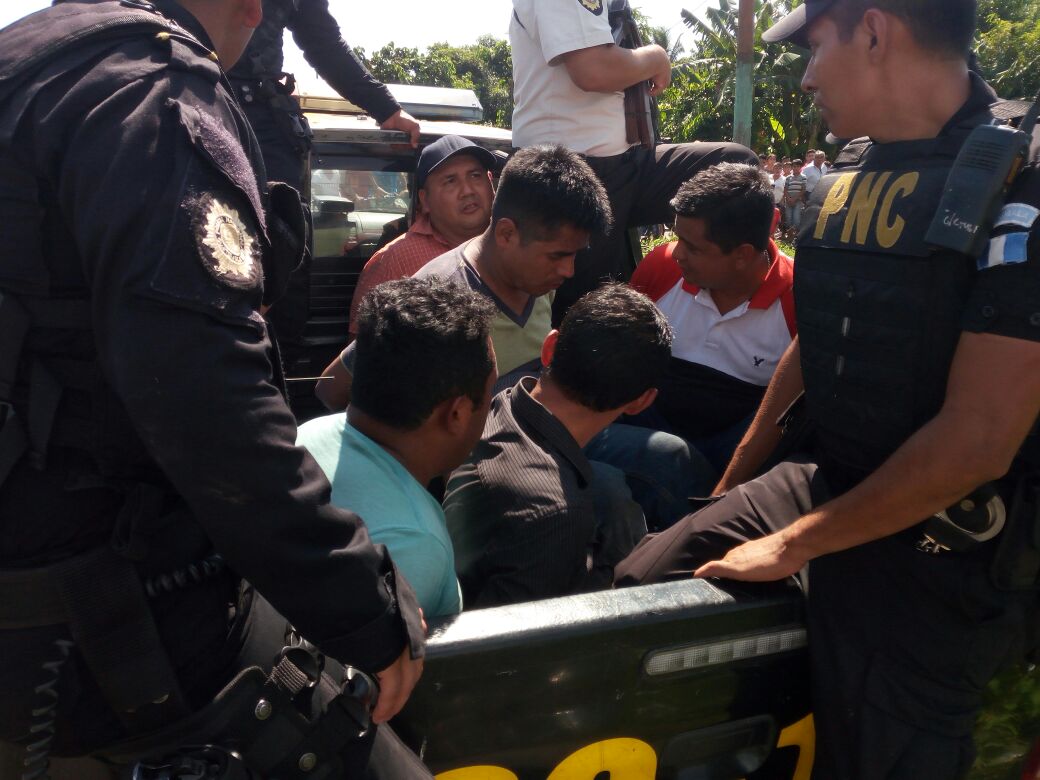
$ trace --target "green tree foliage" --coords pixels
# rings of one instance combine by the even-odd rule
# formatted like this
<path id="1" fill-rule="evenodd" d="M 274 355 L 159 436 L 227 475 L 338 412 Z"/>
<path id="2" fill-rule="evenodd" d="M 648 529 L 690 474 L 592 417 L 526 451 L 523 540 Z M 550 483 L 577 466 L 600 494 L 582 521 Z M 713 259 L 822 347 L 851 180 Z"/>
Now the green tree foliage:
<path id="1" fill-rule="evenodd" d="M 979 0 L 979 30 L 977 51 L 981 68 L 984 74 L 1002 96 L 1010 98 L 1034 98 L 1040 90 L 1040 3 L 1035 0 Z"/>
<path id="2" fill-rule="evenodd" d="M 476 44 L 457 47 L 444 43 L 432 44 L 424 53 L 415 48 L 398 47 L 392 41 L 368 57 L 359 52 L 375 77 L 384 82 L 394 83 L 471 89 L 475 91 L 484 109 L 484 122 L 499 127 L 509 127 L 512 113 L 512 66 L 510 49 L 507 41 L 487 35 L 479 38 Z"/>
<path id="3" fill-rule="evenodd" d="M 1035 666 L 1020 664 L 1007 670 L 990 683 L 987 693 L 987 704 L 977 722 L 974 735 L 977 751 L 977 758 L 969 780 L 1019 780 L 1024 757 L 1040 734 L 1040 670 Z"/>
<path id="4" fill-rule="evenodd" d="M 676 61 L 671 87 L 660 98 L 662 136 L 675 141 L 714 140 L 732 137 L 738 14 L 738 0 L 718 0 L 718 6 L 705 9 L 702 17 L 683 10 L 681 19 L 693 34 L 690 54 Z M 809 147 L 820 148 L 823 132 L 820 120 L 810 98 L 799 89 L 800 80 L 806 64 L 807 52 L 801 49 L 762 45 L 761 35 L 777 18 L 790 10 L 792 3 L 787 0 L 757 0 L 755 4 L 755 52 L 753 119 L 753 146 L 760 151 L 770 150 L 782 155 L 799 155 Z"/>
<path id="5" fill-rule="evenodd" d="M 686 56 L 676 59 L 672 85 L 659 99 L 662 135 L 676 142 L 700 139 L 707 140 L 731 138 L 735 76 L 738 0 L 719 0 L 698 15 L 683 11 L 682 20 L 692 33 Z M 754 149 L 792 155 L 803 153 L 808 147 L 820 148 L 826 131 L 809 98 L 799 88 L 809 52 L 794 46 L 765 46 L 760 36 L 775 20 L 799 4 L 799 0 L 756 0 L 754 95 L 752 126 Z M 1003 97 L 1034 97 L 1040 90 L 1040 0 L 980 0 L 977 50 L 981 71 Z"/>

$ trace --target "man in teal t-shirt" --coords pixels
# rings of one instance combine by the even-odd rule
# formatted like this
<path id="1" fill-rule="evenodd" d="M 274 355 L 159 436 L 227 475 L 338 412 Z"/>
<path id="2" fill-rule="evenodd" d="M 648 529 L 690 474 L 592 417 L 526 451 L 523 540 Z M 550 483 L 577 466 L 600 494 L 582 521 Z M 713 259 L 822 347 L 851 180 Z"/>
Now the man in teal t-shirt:
<path id="1" fill-rule="evenodd" d="M 300 427 L 297 443 L 309 450 L 332 484 L 332 504 L 352 509 L 361 516 L 373 540 L 386 546 L 396 566 L 412 586 L 427 617 L 457 613 L 463 607 L 454 568 L 453 550 L 440 504 L 424 488 L 435 477 L 449 472 L 466 459 L 483 431 L 497 374 L 489 329 L 496 308 L 485 297 L 465 287 L 437 279 L 403 279 L 379 285 L 364 301 L 359 312 L 352 400 L 346 412 L 315 419 Z"/>
<path id="2" fill-rule="evenodd" d="M 300 427 L 297 442 L 308 449 L 332 484 L 332 503 L 337 506 L 348 507 L 363 518 L 373 540 L 386 546 L 390 551 L 392 559 L 414 589 L 425 614 L 430 617 L 461 612 L 461 597 L 454 569 L 454 555 L 441 506 L 398 460 L 375 441 L 351 425 L 345 412 L 312 420 Z"/>

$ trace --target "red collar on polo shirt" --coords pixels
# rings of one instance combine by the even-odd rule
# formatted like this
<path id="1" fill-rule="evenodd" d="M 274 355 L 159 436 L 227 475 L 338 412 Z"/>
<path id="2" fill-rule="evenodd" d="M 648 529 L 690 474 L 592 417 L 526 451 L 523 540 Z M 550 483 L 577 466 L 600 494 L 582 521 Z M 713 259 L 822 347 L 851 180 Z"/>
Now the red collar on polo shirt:
<path id="1" fill-rule="evenodd" d="M 647 295 L 656 302 L 681 281 L 682 290 L 696 297 L 701 288 L 683 280 L 681 270 L 672 256 L 677 241 L 654 248 L 637 267 L 630 282 L 631 286 Z M 770 261 L 770 267 L 765 278 L 749 301 L 749 309 L 767 309 L 780 299 L 785 319 L 792 336 L 796 331 L 793 301 L 793 261 L 781 253 L 775 243 L 770 238 L 767 250 Z"/>

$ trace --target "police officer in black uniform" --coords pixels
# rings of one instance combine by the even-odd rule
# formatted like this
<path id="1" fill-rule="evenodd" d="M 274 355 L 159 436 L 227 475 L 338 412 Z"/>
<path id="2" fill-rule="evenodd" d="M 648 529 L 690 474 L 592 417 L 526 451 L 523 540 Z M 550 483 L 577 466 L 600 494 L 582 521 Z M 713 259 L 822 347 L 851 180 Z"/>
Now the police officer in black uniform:
<path id="1" fill-rule="evenodd" d="M 407 132 L 414 147 L 418 142 L 419 125 L 398 103 L 383 84 L 373 78 L 341 35 L 339 26 L 329 11 L 328 0 L 263 0 L 263 19 L 237 63 L 229 70 L 228 75 L 260 144 L 269 180 L 287 183 L 299 192 L 305 204 L 309 198 L 308 160 L 311 143 L 311 131 L 293 94 L 295 78 L 283 71 L 283 32 L 288 29 L 307 60 L 323 79 L 341 95 L 366 111 L 385 129 Z M 287 365 L 296 354 L 308 314 L 309 296 L 309 263 L 305 260 L 301 268 L 292 275 L 288 293 L 267 316 L 285 353 Z"/>
<path id="2" fill-rule="evenodd" d="M 1037 572 L 1037 462 L 1034 428 L 1040 408 L 1040 180 L 1036 144 L 999 208 L 981 257 L 940 248 L 925 241 L 959 151 L 980 124 L 1016 122 L 1022 107 L 1002 102 L 966 65 L 977 12 L 974 0 L 809 0 L 767 32 L 766 40 L 797 40 L 813 52 L 803 82 L 836 136 L 853 139 L 814 191 L 798 241 L 795 286 L 799 336 L 782 361 L 751 429 L 719 485 L 717 502 L 642 544 L 615 572 L 618 585 L 695 576 L 771 582 L 802 572 L 805 581 L 817 744 L 814 777 L 829 780 L 965 776 L 973 761 L 971 733 L 986 684 L 1020 639 Z M 781 437 L 776 421 L 804 389 L 804 408 L 793 417 L 808 434 L 797 454 L 752 480 Z M 986 160 L 974 159 L 974 179 L 981 192 Z M 941 226 L 955 225 L 957 213 L 939 213 Z"/>
<path id="3" fill-rule="evenodd" d="M 25 18 L 0 32 L 0 659 L 0 742 L 20 747 L 27 777 L 44 770 L 48 755 L 160 760 L 183 745 L 213 743 L 237 749 L 253 773 L 283 777 L 363 776 L 371 752 L 388 777 L 430 776 L 386 728 L 369 729 L 398 712 L 421 673 L 424 633 L 416 598 L 381 546 L 373 546 L 358 516 L 328 505 L 330 486 L 309 453 L 295 447 L 295 422 L 272 378 L 271 346 L 259 308 L 279 295 L 266 269 L 302 255 L 303 214 L 295 191 L 267 187 L 257 144 L 221 67 L 237 59 L 261 16 L 260 0 L 69 0 Z M 372 681 L 342 667 L 346 663 L 372 676 Z"/>

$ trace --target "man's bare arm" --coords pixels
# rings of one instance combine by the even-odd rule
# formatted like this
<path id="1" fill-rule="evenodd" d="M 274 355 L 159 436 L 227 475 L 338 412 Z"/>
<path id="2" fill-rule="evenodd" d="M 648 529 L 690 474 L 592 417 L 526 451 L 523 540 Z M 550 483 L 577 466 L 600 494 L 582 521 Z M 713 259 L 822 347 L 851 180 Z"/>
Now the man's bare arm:
<path id="1" fill-rule="evenodd" d="M 349 403 L 351 395 L 352 375 L 343 364 L 340 356 L 336 356 L 322 374 L 323 379 L 317 382 L 315 393 L 319 400 L 332 412 L 344 411 Z"/>
<path id="2" fill-rule="evenodd" d="M 779 417 L 794 401 L 804 388 L 801 370 L 799 341 L 796 336 L 780 360 L 753 421 L 737 448 L 720 481 L 713 491 L 716 495 L 723 493 L 752 478 L 776 447 L 780 440 L 781 430 L 776 424 Z"/>
<path id="3" fill-rule="evenodd" d="M 644 81 L 651 82 L 650 95 L 657 96 L 670 84 L 671 66 L 667 52 L 659 45 L 649 45 L 634 49 L 624 49 L 611 44 L 580 49 L 565 53 L 552 63 L 562 62 L 574 84 L 584 91 L 605 93 L 618 92 Z"/>
<path id="4" fill-rule="evenodd" d="M 776 580 L 797 572 L 806 562 L 821 555 L 852 547 L 901 531 L 956 502 L 979 485 L 1004 475 L 1040 413 L 1040 343 L 989 334 L 963 333 L 953 361 L 944 408 L 860 485 L 804 516 L 782 532 L 738 546 L 721 560 L 707 564 L 697 571 L 696 576 L 717 576 L 743 580 Z"/>

